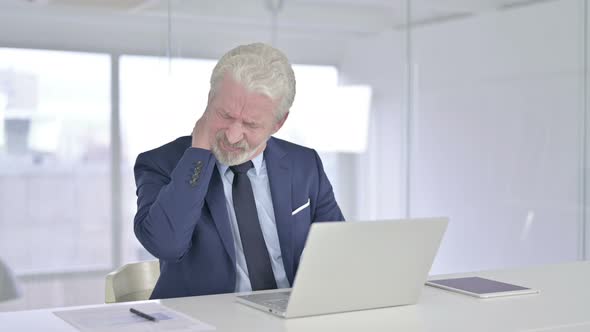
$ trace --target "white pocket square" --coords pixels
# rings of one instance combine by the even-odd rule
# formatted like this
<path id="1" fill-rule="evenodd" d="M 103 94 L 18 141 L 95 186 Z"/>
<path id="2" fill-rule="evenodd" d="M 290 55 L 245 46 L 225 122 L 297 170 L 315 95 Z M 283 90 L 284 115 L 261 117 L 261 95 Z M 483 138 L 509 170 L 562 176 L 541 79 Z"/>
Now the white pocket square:
<path id="1" fill-rule="evenodd" d="M 307 202 L 293 211 L 292 214 L 292 216 L 298 213 L 310 205 L 310 199 L 308 198 Z"/>

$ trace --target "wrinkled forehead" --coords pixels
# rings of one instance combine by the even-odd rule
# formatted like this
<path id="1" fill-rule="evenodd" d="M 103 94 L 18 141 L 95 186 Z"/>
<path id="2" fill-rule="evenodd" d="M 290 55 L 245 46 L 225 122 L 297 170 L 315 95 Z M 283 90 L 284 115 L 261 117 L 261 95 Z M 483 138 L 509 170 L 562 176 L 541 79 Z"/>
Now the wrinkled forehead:
<path id="1" fill-rule="evenodd" d="M 239 82 L 234 79 L 230 76 L 226 76 L 219 84 L 211 101 L 214 106 L 223 108 L 224 110 L 228 112 L 245 109 L 249 111 L 258 118 L 266 115 L 273 116 L 277 105 L 270 97 L 260 93 L 250 91 Z"/>

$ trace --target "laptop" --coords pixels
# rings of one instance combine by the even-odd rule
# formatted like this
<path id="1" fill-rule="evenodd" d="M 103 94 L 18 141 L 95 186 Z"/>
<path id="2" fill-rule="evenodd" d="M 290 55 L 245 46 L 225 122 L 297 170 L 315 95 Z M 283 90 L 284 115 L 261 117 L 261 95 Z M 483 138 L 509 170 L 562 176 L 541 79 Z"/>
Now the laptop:
<path id="1" fill-rule="evenodd" d="M 314 223 L 311 227 L 292 288 L 255 292 L 237 295 L 237 302 L 286 318 L 300 317 L 413 304 L 417 303 L 448 222 L 447 218 Z"/>

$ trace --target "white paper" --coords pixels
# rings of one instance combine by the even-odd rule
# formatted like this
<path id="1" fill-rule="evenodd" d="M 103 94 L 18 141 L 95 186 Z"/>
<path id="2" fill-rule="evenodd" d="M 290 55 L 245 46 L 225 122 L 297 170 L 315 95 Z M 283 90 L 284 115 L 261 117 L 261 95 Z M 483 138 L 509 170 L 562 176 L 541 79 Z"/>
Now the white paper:
<path id="1" fill-rule="evenodd" d="M 178 331 L 187 332 L 208 331 L 215 330 L 215 327 L 168 308 L 158 303 L 145 303 L 141 304 L 113 305 L 84 309 L 57 311 L 53 313 L 70 324 L 80 331 L 87 332 L 114 332 L 123 331 L 127 332 L 144 331 Z M 140 311 L 158 318 L 158 322 L 153 322 L 134 314 L 129 311 L 130 308 L 134 308 Z"/>

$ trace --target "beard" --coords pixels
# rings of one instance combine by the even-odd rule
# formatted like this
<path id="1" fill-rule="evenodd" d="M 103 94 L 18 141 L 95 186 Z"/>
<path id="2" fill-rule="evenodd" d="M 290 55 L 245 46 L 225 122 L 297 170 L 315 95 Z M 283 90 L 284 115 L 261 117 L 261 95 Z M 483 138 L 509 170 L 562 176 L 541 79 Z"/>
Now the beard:
<path id="1" fill-rule="evenodd" d="M 215 141 L 211 148 L 212 152 L 219 162 L 225 165 L 230 166 L 238 165 L 250 160 L 262 145 L 266 143 L 266 139 L 259 145 L 253 148 L 252 149 L 245 139 L 233 144 L 228 141 L 224 132 L 220 131 L 216 135 Z M 238 149 L 235 152 L 224 150 L 220 145 L 234 149 Z"/>

